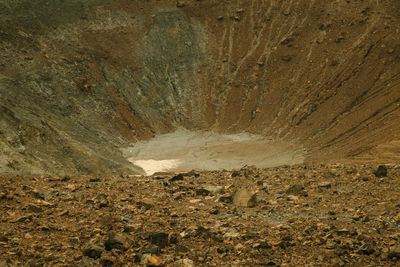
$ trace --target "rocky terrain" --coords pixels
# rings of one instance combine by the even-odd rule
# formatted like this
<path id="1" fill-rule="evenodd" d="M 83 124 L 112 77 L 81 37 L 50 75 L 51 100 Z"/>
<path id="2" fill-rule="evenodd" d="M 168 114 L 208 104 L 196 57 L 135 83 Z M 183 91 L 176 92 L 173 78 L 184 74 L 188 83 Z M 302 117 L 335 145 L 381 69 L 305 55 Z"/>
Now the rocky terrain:
<path id="1" fill-rule="evenodd" d="M 232 171 L 190 172 L 175 174 L 159 173 L 152 176 L 120 177 L 81 176 L 2 177 L 0 183 L 0 260 L 0 266 L 218 266 L 400 266 L 400 165 L 385 166 L 341 164 L 303 164 L 264 169 L 248 167 Z"/>
<path id="2" fill-rule="evenodd" d="M 400 1 L 394 0 L 113 0 L 0 0 L 0 267 L 23 266 L 365 266 L 400 266 Z M 162 162 L 174 165 L 174 171 L 154 173 Z"/>

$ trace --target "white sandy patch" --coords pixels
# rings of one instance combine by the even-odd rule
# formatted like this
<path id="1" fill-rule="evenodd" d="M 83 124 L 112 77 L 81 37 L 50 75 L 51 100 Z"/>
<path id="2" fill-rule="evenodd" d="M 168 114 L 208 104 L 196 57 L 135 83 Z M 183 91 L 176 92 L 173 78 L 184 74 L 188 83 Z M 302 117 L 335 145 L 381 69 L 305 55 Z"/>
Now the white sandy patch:
<path id="1" fill-rule="evenodd" d="M 136 143 L 131 147 L 127 147 L 122 149 L 124 156 L 132 163 L 143 168 L 146 174 L 150 175 L 156 172 L 169 171 L 174 172 L 196 170 L 216 170 L 240 168 L 246 165 L 254 165 L 258 167 L 271 167 L 280 165 L 301 163 L 304 159 L 304 150 L 300 147 L 302 146 L 279 141 L 275 141 L 267 137 L 246 133 L 228 135 L 215 133 L 210 131 L 202 131 L 194 132 L 182 129 L 175 131 L 177 132 L 157 136 L 148 141 L 141 141 Z"/>
<path id="2" fill-rule="evenodd" d="M 136 165 L 140 167 L 145 171 L 146 175 L 151 175 L 157 172 L 167 171 L 171 169 L 175 168 L 179 166 L 180 160 L 173 159 L 169 160 L 155 160 L 151 159 L 147 160 L 140 160 L 128 159 Z"/>

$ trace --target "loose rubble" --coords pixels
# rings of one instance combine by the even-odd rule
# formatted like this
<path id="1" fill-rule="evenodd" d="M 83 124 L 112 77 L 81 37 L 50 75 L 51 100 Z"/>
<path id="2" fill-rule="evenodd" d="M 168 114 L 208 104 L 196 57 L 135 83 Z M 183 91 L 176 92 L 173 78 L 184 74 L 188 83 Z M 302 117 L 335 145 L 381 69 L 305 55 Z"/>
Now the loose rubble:
<path id="1" fill-rule="evenodd" d="M 91 176 L 73 177 L 0 177 L 0 267 L 24 265 L 32 266 L 159 266 L 307 266 L 395 266 L 400 264 L 400 166 L 393 165 L 381 167 L 371 165 L 315 164 L 304 164 L 294 166 L 260 169 L 247 166 L 235 171 L 222 171 L 179 173 L 164 173 L 146 176 L 95 177 Z"/>

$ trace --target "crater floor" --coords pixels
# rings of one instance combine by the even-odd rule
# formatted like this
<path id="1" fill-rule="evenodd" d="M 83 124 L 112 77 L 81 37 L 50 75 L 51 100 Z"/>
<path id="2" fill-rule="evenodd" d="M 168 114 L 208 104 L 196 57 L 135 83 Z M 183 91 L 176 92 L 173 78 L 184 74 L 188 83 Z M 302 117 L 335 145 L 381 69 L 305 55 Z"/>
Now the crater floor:
<path id="1" fill-rule="evenodd" d="M 228 134 L 220 134 L 210 131 L 197 131 L 197 132 L 180 129 L 173 133 L 157 136 L 148 141 L 141 141 L 134 144 L 134 146 L 123 149 L 124 155 L 134 164 L 144 169 L 146 175 L 151 175 L 156 172 L 169 171 L 214 170 L 228 170 L 242 167 L 246 165 L 253 165 L 259 167 L 267 167 L 301 163 L 305 157 L 305 151 L 298 145 L 289 144 L 283 141 L 281 142 L 274 141 L 270 138 L 246 133 L 226 135 Z"/>

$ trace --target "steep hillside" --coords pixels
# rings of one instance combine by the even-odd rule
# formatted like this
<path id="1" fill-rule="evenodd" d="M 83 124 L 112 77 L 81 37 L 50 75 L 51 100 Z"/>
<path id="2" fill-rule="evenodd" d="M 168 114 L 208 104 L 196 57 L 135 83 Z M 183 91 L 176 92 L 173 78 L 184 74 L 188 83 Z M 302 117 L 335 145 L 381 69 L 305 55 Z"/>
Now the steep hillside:
<path id="1" fill-rule="evenodd" d="M 147 140 L 158 134 L 171 132 L 180 127 L 193 130 L 208 129 L 223 133 L 249 132 L 277 140 L 298 143 L 307 148 L 307 160 L 362 159 L 390 158 L 398 152 L 398 147 L 391 153 L 372 153 L 390 144 L 396 144 L 400 138 L 400 3 L 394 0 L 363 1 L 349 0 L 226 1 L 214 0 L 160 1 L 124 0 L 90 0 L 52 1 L 4 0 L 0 5 L 0 173 L 85 173 L 113 174 L 142 172 L 125 159 L 119 148 L 140 140 Z"/>

